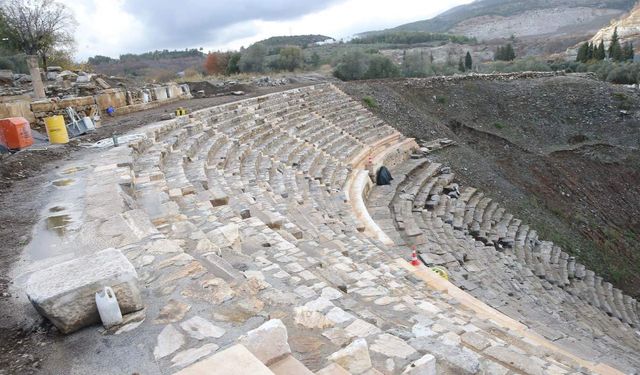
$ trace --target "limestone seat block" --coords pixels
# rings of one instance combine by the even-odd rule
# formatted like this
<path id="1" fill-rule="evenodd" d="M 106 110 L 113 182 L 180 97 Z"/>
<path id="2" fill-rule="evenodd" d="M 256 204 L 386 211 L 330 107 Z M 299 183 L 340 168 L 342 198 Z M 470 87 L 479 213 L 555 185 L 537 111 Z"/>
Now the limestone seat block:
<path id="1" fill-rule="evenodd" d="M 138 285 L 138 276 L 134 267 L 119 250 L 111 249 L 106 249 L 91 255 L 78 258 L 37 271 L 31 274 L 27 282 L 26 290 L 28 298 L 40 314 L 50 320 L 60 331 L 66 334 L 92 324 L 99 323 L 100 319 L 95 301 L 95 293 L 101 290 L 106 286 L 110 286 L 115 292 L 122 314 L 125 314 L 140 310 L 144 307 Z"/>
<path id="2" fill-rule="evenodd" d="M 267 367 L 246 348 L 243 345 L 239 344 L 215 354 L 208 358 L 198 362 L 178 372 L 173 375 L 273 375 L 274 373 Z"/>

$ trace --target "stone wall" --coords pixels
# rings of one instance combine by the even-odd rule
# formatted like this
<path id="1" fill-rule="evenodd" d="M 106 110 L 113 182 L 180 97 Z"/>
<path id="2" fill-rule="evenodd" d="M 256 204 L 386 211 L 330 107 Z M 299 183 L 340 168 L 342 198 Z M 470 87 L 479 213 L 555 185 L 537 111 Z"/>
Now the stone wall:
<path id="1" fill-rule="evenodd" d="M 171 83 L 166 86 L 155 87 L 148 90 L 126 91 L 121 88 L 106 89 L 94 96 L 73 97 L 59 100 L 49 99 L 34 101 L 27 95 L 0 97 L 0 118 L 15 117 L 25 117 L 34 128 L 44 128 L 44 118 L 57 115 L 63 115 L 66 122 L 70 122 L 66 114 L 66 108 L 71 107 L 81 116 L 90 116 L 96 114 L 102 114 L 110 106 L 116 108 L 116 114 L 125 114 L 156 107 L 169 101 L 174 101 L 191 97 L 188 86 Z M 149 102 L 144 103 L 143 96 L 144 91 L 150 92 Z"/>
<path id="2" fill-rule="evenodd" d="M 96 95 L 95 96 L 95 101 L 101 111 L 105 110 L 109 107 L 119 108 L 127 105 L 126 96 L 126 91 L 122 89 L 112 88 L 114 89 L 107 89 Z"/>
<path id="3" fill-rule="evenodd" d="M 162 101 L 168 99 L 166 87 L 156 87 L 151 89 L 152 100 Z"/>
<path id="4" fill-rule="evenodd" d="M 169 95 L 169 98 L 174 98 L 182 96 L 183 93 L 181 87 L 176 84 L 172 83 L 167 86 L 167 90 Z"/>
<path id="5" fill-rule="evenodd" d="M 33 102 L 31 104 L 31 109 L 35 118 L 34 127 L 44 127 L 44 118 L 57 115 L 61 115 L 65 117 L 65 122 L 69 122 L 71 120 L 67 117 L 66 108 L 71 107 L 81 116 L 89 116 L 98 112 L 99 110 L 94 97 L 90 96 L 83 97 L 79 97 L 63 99 L 58 101 L 44 100 Z"/>
<path id="6" fill-rule="evenodd" d="M 30 104 L 30 98 L 27 96 L 13 96 L 11 97 L 4 97 L 0 105 L 0 118 L 17 117 L 22 117 L 31 123 L 35 121 L 35 116 L 31 109 Z"/>

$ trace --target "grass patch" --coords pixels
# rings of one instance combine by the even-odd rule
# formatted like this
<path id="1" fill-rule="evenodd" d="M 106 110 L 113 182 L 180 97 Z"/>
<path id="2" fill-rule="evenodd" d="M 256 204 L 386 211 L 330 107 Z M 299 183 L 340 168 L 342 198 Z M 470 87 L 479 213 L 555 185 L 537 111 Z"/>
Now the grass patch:
<path id="1" fill-rule="evenodd" d="M 496 122 L 492 125 L 497 129 L 502 129 L 506 126 L 505 125 L 499 122 Z"/>
<path id="2" fill-rule="evenodd" d="M 436 102 L 440 104 L 446 104 L 447 100 L 445 97 L 441 96 L 436 96 Z"/>
<path id="3" fill-rule="evenodd" d="M 631 100 L 623 93 L 622 93 L 617 92 L 613 94 L 613 97 L 616 103 L 619 110 L 625 110 L 627 111 L 631 109 L 632 105 Z"/>
<path id="4" fill-rule="evenodd" d="M 368 107 L 372 109 L 376 109 L 378 108 L 378 104 L 374 98 L 370 96 L 366 96 L 362 98 L 363 103 Z"/>

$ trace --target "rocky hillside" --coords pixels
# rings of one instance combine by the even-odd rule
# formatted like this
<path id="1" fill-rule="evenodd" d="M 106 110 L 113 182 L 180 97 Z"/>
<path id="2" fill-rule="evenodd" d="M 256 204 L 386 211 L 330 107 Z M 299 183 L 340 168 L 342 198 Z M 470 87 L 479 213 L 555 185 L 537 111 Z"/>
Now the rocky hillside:
<path id="1" fill-rule="evenodd" d="M 541 234 L 541 238 L 551 240 L 629 293 L 640 296 L 640 202 L 640 96 L 637 92 L 582 76 L 564 76 L 518 79 L 511 76 L 470 77 L 351 82 L 342 88 L 356 98 L 371 97 L 377 104 L 374 111 L 408 136 L 429 140 L 448 137 L 458 144 L 431 155 L 436 161 L 450 165 L 454 169 L 462 184 L 479 188 L 487 195 L 507 207 L 509 212 L 531 224 Z"/>
<path id="2" fill-rule="evenodd" d="M 601 29 L 591 38 L 590 42 L 598 43 L 603 39 L 607 47 L 616 28 L 622 43 L 629 41 L 634 43 L 636 46 L 640 44 L 640 1 L 631 11 L 619 19 L 614 21 L 608 26 Z"/>
<path id="3" fill-rule="evenodd" d="M 629 11 L 636 2 L 632 0 L 610 0 L 606 1 L 580 0 L 477 0 L 472 3 L 456 7 L 431 19 L 402 25 L 392 29 L 398 31 L 413 31 L 446 32 L 477 38 L 481 42 L 506 39 L 515 36 L 518 41 L 517 46 L 520 55 L 535 55 L 561 52 L 581 41 L 587 40 L 600 29 Z"/>

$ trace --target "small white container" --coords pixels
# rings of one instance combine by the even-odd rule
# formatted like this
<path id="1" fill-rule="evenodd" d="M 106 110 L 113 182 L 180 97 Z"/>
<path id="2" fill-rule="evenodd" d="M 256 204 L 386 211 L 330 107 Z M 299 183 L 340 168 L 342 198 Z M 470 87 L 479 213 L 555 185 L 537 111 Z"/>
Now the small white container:
<path id="1" fill-rule="evenodd" d="M 98 310 L 103 326 L 107 328 L 120 324 L 123 320 L 120 308 L 114 291 L 109 287 L 105 287 L 102 291 L 95 294 L 95 299 Z"/>

